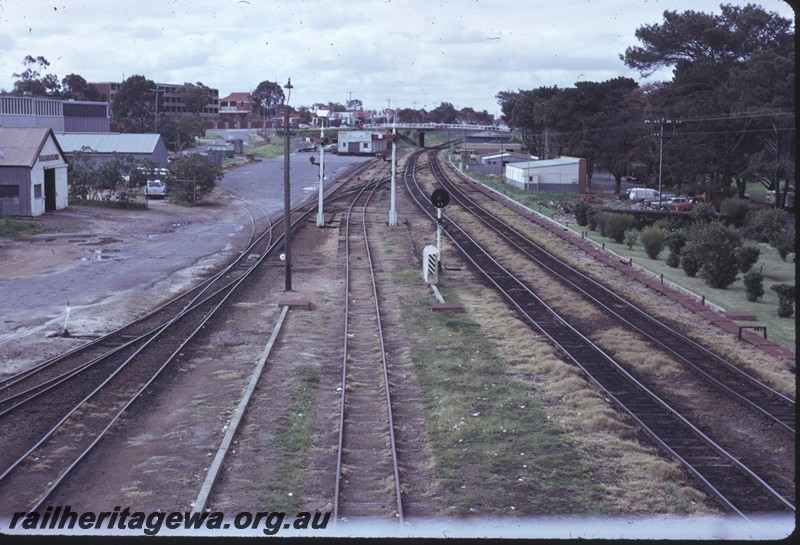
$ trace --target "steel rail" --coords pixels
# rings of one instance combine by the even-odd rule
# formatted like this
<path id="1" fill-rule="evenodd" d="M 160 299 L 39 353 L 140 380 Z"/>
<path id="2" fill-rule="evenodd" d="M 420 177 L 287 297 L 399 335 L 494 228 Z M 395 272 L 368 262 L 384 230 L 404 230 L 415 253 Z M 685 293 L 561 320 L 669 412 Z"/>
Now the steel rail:
<path id="1" fill-rule="evenodd" d="M 350 329 L 350 287 L 351 283 L 350 266 L 351 259 L 350 244 L 350 228 L 353 208 L 369 187 L 365 185 L 363 189 L 352 201 L 344 217 L 345 227 L 345 298 L 343 340 L 343 351 L 340 407 L 333 509 L 333 520 L 338 523 L 341 502 L 344 444 L 346 421 L 345 417 L 347 401 L 347 383 Z M 396 514 L 399 522 L 403 523 L 402 499 L 392 407 L 385 347 L 377 286 L 369 243 L 366 213 L 370 200 L 380 185 L 387 180 L 383 179 L 374 184 L 363 205 L 362 216 L 364 244 L 371 282 L 372 292 L 375 305 L 376 325 L 379 341 L 384 389 L 386 403 L 393 477 L 395 485 Z"/>
<path id="2" fill-rule="evenodd" d="M 745 518 L 745 513 L 764 509 L 765 500 L 771 506 L 766 510 L 774 511 L 778 508 L 794 512 L 795 507 L 765 481 L 727 452 L 637 380 L 600 348 L 565 321 L 520 280 L 504 268 L 473 240 L 450 217 L 450 225 L 456 229 L 448 230 L 448 236 L 468 261 L 494 285 L 524 319 L 549 339 L 624 411 L 632 417 L 652 439 L 696 476 L 705 489 L 731 511 Z M 408 164 L 404 178 L 411 197 L 431 220 L 436 221 L 429 204 L 425 203 L 414 170 L 417 154 Z M 767 496 L 756 497 L 754 487 Z M 675 429 L 684 429 L 677 438 L 674 434 Z M 667 430 L 674 433 L 672 437 L 665 437 Z M 529 300 L 523 304 L 520 300 L 523 296 Z M 454 231 L 464 236 L 454 236 Z M 490 263 L 493 271 L 487 269 Z"/>
<path id="3" fill-rule="evenodd" d="M 533 241 L 503 220 L 495 216 L 469 196 L 458 186 L 448 180 L 437 159 L 434 155 L 431 159 L 432 170 L 458 203 L 467 211 L 531 260 L 550 273 L 560 282 L 566 284 L 624 324 L 642 335 L 713 384 L 790 433 L 795 435 L 795 401 L 777 391 L 702 345 L 654 317 L 585 274 L 571 267 Z M 623 312 L 627 312 L 630 317 L 624 317 Z M 650 327 L 650 331 L 645 330 L 645 324 Z M 765 402 L 773 407 L 764 407 Z"/>
<path id="4" fill-rule="evenodd" d="M 128 401 L 96 436 L 89 446 L 55 479 L 47 490 L 37 501 L 37 507 L 42 503 L 94 447 L 121 416 L 138 398 L 144 390 L 154 382 L 161 372 L 181 351 L 196 335 L 203 327 L 223 306 L 264 259 L 274 251 L 281 243 L 286 233 L 282 233 L 278 238 L 268 249 L 259 256 L 258 260 L 233 282 L 229 284 L 227 289 L 216 292 L 222 295 L 221 300 L 215 304 L 212 310 L 202 318 L 200 322 L 137 392 L 129 397 Z M 134 358 L 133 354 L 104 381 L 71 410 L 32 447 L 0 475 L 1 482 L 32 453 L 43 444 L 87 401 L 92 398 Z M 164 332 L 189 313 L 181 312 L 159 328 L 155 335 L 151 336 L 142 347 L 136 350 L 137 354 Z M 298 216 L 289 228 L 293 228 L 317 208 L 313 206 L 308 208 Z M 343 187 L 344 183 L 340 183 L 337 188 Z M 196 309 L 201 305 L 197 304 L 192 309 Z M 210 301 L 211 296 L 204 301 Z"/>
<path id="5" fill-rule="evenodd" d="M 0 380 L 0 392 L 31 376 L 68 358 L 107 343 L 113 343 L 119 336 L 124 336 L 127 331 L 155 317 L 173 307 L 183 303 L 183 310 L 187 309 L 195 303 L 208 287 L 246 260 L 257 245 L 262 243 L 265 236 L 270 236 L 268 246 L 272 244 L 273 227 L 278 224 L 282 224 L 282 215 L 274 222 L 270 222 L 269 228 L 241 251 L 239 256 L 218 272 L 194 286 L 185 292 L 154 308 L 145 314 L 87 343 L 64 352 L 20 372 Z M 355 166 L 342 174 L 339 179 L 325 190 L 325 197 L 345 198 L 350 195 L 349 191 L 340 191 L 347 181 L 369 167 L 371 160 Z M 309 197 L 292 209 L 291 214 L 302 213 L 305 209 L 305 215 L 317 209 L 316 197 Z M 158 321 L 156 325 L 147 328 L 145 332 L 137 332 L 127 336 L 136 337 L 156 331 L 162 325 L 167 322 L 169 318 Z"/>

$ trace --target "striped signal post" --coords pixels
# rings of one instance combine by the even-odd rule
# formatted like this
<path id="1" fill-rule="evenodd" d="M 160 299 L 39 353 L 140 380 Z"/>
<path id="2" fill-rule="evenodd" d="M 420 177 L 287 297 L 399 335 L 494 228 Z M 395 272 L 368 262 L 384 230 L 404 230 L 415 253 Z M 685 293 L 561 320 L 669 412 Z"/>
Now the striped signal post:
<path id="1" fill-rule="evenodd" d="M 391 165 L 391 191 L 390 200 L 389 223 L 390 226 L 397 226 L 396 195 L 396 143 L 395 139 L 396 133 L 396 128 L 393 127 L 392 137 L 391 146 L 392 144 Z"/>
<path id="2" fill-rule="evenodd" d="M 325 222 L 324 219 L 323 200 L 324 182 L 324 117 L 321 117 L 320 138 L 320 153 L 319 176 L 319 186 L 317 224 L 318 227 L 324 227 Z"/>

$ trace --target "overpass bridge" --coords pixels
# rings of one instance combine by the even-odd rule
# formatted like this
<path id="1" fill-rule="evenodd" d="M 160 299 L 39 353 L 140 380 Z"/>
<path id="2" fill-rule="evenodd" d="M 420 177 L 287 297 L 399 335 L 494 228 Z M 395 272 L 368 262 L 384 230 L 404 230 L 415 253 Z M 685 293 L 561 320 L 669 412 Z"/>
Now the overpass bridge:
<path id="1" fill-rule="evenodd" d="M 510 128 L 506 126 L 483 125 L 471 124 L 455 124 L 433 123 L 384 123 L 382 124 L 364 124 L 363 129 L 381 129 L 390 130 L 394 128 L 399 129 L 426 130 L 472 131 L 488 131 L 510 133 Z"/>
<path id="2" fill-rule="evenodd" d="M 425 133 L 432 131 L 440 131 L 457 132 L 463 134 L 468 131 L 473 132 L 485 131 L 510 134 L 510 129 L 506 126 L 499 127 L 492 125 L 462 124 L 428 123 L 384 123 L 382 124 L 366 124 L 361 128 L 364 130 L 375 130 L 391 132 L 392 129 L 405 130 L 415 130 L 418 134 L 418 142 L 415 142 L 406 136 L 401 134 L 396 135 L 398 139 L 404 140 L 414 145 L 421 147 L 425 147 Z"/>

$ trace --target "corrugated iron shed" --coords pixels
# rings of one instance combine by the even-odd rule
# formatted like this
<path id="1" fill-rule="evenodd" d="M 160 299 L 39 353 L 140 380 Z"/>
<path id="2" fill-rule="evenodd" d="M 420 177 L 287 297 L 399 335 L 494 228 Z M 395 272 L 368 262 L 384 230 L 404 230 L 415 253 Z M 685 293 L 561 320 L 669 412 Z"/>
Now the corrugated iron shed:
<path id="1" fill-rule="evenodd" d="M 0 166 L 12 166 L 17 167 L 22 166 L 30 168 L 34 165 L 49 134 L 53 132 L 50 128 L 0 128 Z M 63 158 L 64 153 L 56 138 L 53 139 Z"/>
<path id="2" fill-rule="evenodd" d="M 156 133 L 57 133 L 56 137 L 63 150 L 70 153 L 83 150 L 98 153 L 150 154 L 155 151 L 161 135 Z"/>

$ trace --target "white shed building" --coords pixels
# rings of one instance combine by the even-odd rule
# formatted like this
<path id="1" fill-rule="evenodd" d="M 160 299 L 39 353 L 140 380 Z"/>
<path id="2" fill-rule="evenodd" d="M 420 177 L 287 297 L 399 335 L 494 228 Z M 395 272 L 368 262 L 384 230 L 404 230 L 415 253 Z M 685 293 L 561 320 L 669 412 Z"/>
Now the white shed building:
<path id="1" fill-rule="evenodd" d="M 507 164 L 505 170 L 505 183 L 527 191 L 554 191 L 580 193 L 585 193 L 586 165 L 586 160 L 581 158 L 562 157 L 557 159 L 517 162 Z"/>
<path id="2" fill-rule="evenodd" d="M 338 137 L 338 154 L 343 155 L 347 154 L 352 155 L 377 155 L 388 150 L 392 138 L 392 134 L 368 131 L 340 131 Z"/>
<path id="3" fill-rule="evenodd" d="M 0 128 L 0 215 L 39 216 L 45 212 L 66 208 L 68 204 L 68 164 L 64 153 L 50 128 Z"/>

